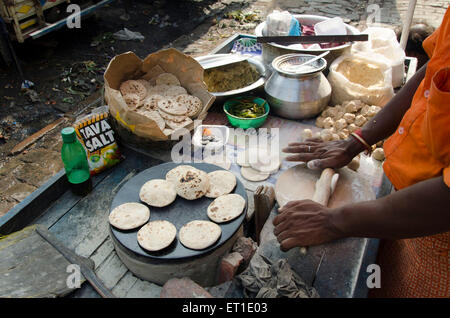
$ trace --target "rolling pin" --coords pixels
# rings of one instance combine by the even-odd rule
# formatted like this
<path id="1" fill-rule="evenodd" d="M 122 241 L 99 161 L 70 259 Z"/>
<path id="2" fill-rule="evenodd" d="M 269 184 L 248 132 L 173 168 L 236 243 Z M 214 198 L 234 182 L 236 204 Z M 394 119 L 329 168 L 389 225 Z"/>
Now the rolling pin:
<path id="1" fill-rule="evenodd" d="M 336 187 L 337 182 L 340 175 L 334 171 L 334 170 L 330 168 L 325 168 L 322 172 L 320 177 L 315 185 L 315 191 L 312 200 L 327 207 L 329 199 L 333 193 Z M 306 247 L 300 247 L 300 254 L 306 254 Z"/>
<path id="2" fill-rule="evenodd" d="M 330 168 L 325 168 L 322 172 L 320 177 L 316 183 L 315 188 L 315 192 L 312 199 L 314 201 L 325 206 L 328 206 L 328 202 L 335 189 L 339 176 L 340 175 Z"/>

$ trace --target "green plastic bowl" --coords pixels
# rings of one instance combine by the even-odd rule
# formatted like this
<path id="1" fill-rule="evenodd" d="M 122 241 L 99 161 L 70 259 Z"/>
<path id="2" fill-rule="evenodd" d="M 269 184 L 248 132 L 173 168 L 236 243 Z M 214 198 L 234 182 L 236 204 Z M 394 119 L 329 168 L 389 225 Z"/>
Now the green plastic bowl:
<path id="1" fill-rule="evenodd" d="M 225 102 L 223 108 L 226 115 L 229 121 L 232 126 L 244 129 L 253 128 L 257 128 L 263 125 L 267 118 L 270 109 L 269 105 L 265 100 L 261 98 L 245 96 L 233 98 Z M 259 117 L 255 118 L 243 118 L 232 115 L 229 111 L 231 107 L 239 103 L 243 99 L 251 99 L 255 103 L 261 106 L 265 106 L 265 114 Z"/>

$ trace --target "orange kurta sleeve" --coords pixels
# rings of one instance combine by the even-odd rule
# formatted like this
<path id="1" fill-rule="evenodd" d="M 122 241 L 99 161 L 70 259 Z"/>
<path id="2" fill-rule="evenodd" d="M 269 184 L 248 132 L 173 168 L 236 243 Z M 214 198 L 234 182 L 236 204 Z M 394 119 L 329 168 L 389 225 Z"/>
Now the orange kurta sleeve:
<path id="1" fill-rule="evenodd" d="M 411 185 L 440 175 L 444 177 L 444 181 L 450 188 L 450 98 L 449 94 L 450 78 L 450 10 L 447 10 L 441 26 L 429 37 L 423 43 L 424 49 L 430 57 L 424 79 L 416 91 L 410 108 L 405 114 L 397 130 L 385 143 L 384 148 L 386 156 L 386 160 L 383 167 L 387 176 L 398 190 Z"/>
<path id="2" fill-rule="evenodd" d="M 424 122 L 422 128 L 422 133 L 425 143 L 430 151 L 431 155 L 441 163 L 443 167 L 443 173 L 444 181 L 449 188 L 450 186 L 450 67 L 445 67 L 438 71 L 434 76 L 431 83 L 430 93 Z"/>

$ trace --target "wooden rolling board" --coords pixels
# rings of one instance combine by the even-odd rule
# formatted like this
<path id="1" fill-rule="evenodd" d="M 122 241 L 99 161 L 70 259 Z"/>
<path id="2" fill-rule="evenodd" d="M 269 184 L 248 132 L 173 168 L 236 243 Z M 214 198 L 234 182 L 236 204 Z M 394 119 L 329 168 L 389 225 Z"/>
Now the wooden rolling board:
<path id="1" fill-rule="evenodd" d="M 275 193 L 276 199 L 280 207 L 290 201 L 297 200 L 312 199 L 315 191 L 315 185 L 321 174 L 322 170 L 311 170 L 307 168 L 305 164 L 300 164 L 287 170 L 280 175 L 275 186 Z M 353 171 L 345 167 L 343 168 L 334 170 L 340 175 L 334 192 L 331 196 L 328 205 L 330 208 L 341 206 L 348 203 L 357 202 L 376 199 L 376 195 L 369 181 L 365 179 L 364 175 Z"/>

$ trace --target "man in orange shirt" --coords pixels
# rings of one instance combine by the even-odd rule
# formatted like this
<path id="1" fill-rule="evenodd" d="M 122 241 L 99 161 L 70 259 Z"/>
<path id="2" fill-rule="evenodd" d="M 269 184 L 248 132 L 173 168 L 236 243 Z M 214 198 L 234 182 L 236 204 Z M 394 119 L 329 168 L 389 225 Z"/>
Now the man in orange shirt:
<path id="1" fill-rule="evenodd" d="M 283 251 L 296 246 L 314 245 L 345 237 L 371 237 L 385 239 L 381 244 L 378 259 L 381 270 L 381 289 L 373 291 L 372 296 L 397 297 L 450 297 L 450 9 L 447 10 L 441 26 L 422 44 L 430 59 L 381 111 L 354 136 L 350 136 L 347 140 L 326 142 L 312 139 L 302 143 L 294 143 L 282 151 L 293 154 L 287 160 L 308 162 L 309 166 L 320 168 L 339 168 L 348 164 L 354 156 L 379 141 L 388 138 L 384 144 L 386 159 L 383 166 L 385 173 L 397 191 L 377 200 L 346 205 L 334 210 L 308 200 L 292 201 L 285 205 L 274 220 L 275 233 Z"/>

